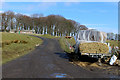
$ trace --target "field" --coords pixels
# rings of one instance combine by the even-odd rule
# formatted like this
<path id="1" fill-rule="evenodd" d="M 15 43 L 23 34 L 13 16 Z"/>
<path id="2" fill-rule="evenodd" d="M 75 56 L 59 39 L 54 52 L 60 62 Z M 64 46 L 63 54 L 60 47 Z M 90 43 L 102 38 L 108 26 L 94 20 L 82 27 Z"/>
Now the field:
<path id="1" fill-rule="evenodd" d="M 42 42 L 42 40 L 36 37 L 26 35 L 22 34 L 8 33 L 2 33 L 2 43 L 1 41 L 2 45 L 2 63 L 5 63 L 16 58 L 26 54 L 33 50 L 35 47 L 35 46 L 39 44 L 39 46 Z"/>
<path id="2" fill-rule="evenodd" d="M 107 40 L 106 42 L 110 43 L 110 47 L 111 46 L 115 45 L 113 46 L 119 46 L 120 48 L 120 41 L 112 40 Z"/>

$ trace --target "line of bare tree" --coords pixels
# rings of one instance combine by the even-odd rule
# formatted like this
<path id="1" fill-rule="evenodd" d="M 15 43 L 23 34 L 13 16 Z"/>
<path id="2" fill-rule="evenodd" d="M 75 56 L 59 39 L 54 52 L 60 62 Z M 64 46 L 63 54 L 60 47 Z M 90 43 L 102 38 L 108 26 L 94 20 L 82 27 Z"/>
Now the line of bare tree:
<path id="1" fill-rule="evenodd" d="M 1 15 L 2 15 L 1 25 L 2 25 L 0 30 L 3 31 L 7 31 L 9 32 L 11 30 L 35 30 L 36 33 L 41 34 L 50 34 L 54 36 L 56 35 L 57 36 L 68 35 L 72 36 L 73 35 L 74 37 L 75 32 L 80 29 L 83 30 L 83 29 L 87 29 L 87 27 L 83 25 L 79 25 L 81 24 L 73 20 L 69 20 L 63 17 L 64 16 L 56 15 L 49 15 L 45 17 L 41 14 L 34 14 L 30 16 L 24 15 L 19 13 L 15 14 L 15 13 L 11 11 L 7 11 L 0 14 Z"/>

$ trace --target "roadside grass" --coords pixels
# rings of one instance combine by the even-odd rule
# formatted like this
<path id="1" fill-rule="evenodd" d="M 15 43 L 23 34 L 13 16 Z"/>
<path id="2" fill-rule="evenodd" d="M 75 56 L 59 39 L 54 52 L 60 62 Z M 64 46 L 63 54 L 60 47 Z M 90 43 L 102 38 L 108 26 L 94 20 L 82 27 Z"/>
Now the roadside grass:
<path id="1" fill-rule="evenodd" d="M 114 40 L 107 40 L 106 42 L 110 43 L 110 46 L 114 46 L 112 45 L 120 47 L 120 41 Z"/>
<path id="2" fill-rule="evenodd" d="M 69 47 L 69 43 L 71 47 L 72 46 L 76 43 L 74 38 L 73 37 L 70 39 L 66 39 L 65 37 L 61 37 L 59 40 L 59 42 L 61 46 L 61 47 L 65 52 L 69 53 L 73 52 L 73 47 L 71 50 Z"/>
<path id="3" fill-rule="evenodd" d="M 24 55 L 28 53 L 34 49 L 37 43 L 38 44 L 40 45 L 43 41 L 40 39 L 36 37 L 26 35 L 22 34 L 8 33 L 2 33 L 2 62 L 3 64 L 16 58 Z"/>

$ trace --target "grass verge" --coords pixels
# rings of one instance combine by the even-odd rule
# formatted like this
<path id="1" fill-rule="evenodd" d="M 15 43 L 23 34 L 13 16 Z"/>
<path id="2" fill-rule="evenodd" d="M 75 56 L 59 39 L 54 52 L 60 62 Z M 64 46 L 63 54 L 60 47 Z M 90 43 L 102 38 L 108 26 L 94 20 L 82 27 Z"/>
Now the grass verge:
<path id="1" fill-rule="evenodd" d="M 75 44 L 75 39 L 74 38 L 68 39 L 64 38 L 66 37 L 61 37 L 59 40 L 59 42 L 61 46 L 61 47 L 65 52 L 69 53 L 74 52 L 72 51 L 74 50 L 69 48 L 69 43 L 71 47 L 72 46 Z"/>
<path id="2" fill-rule="evenodd" d="M 26 35 L 22 34 L 8 33 L 2 33 L 2 45 L 3 43 L 2 50 L 2 62 L 3 64 L 16 58 L 24 55 L 28 53 L 34 49 L 36 45 L 37 44 L 41 44 L 42 42 L 42 40 L 36 37 Z"/>

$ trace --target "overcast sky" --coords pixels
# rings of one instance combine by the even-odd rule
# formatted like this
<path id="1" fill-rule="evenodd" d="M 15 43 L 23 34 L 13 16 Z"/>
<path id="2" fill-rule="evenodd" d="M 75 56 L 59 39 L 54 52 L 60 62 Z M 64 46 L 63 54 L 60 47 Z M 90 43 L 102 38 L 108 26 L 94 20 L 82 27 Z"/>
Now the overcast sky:
<path id="1" fill-rule="evenodd" d="M 116 2 L 5 2 L 4 4 L 3 2 L 2 9 L 0 11 L 5 11 L 9 10 L 13 11 L 17 13 L 21 13 L 23 14 L 30 15 L 35 13 L 42 14 L 45 16 L 52 14 L 59 15 L 60 15 L 68 19 L 71 19 L 76 21 L 87 26 L 89 28 L 94 28 L 101 31 L 107 32 L 111 32 L 118 33 L 118 3 Z"/>

